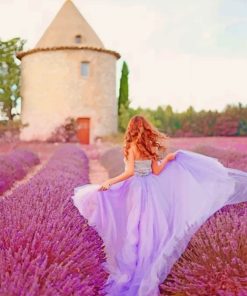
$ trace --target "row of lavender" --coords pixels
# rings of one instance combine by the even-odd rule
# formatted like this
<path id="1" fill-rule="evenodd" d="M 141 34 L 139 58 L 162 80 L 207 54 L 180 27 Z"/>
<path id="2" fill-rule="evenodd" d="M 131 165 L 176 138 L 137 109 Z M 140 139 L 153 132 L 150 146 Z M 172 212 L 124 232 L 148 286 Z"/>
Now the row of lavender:
<path id="1" fill-rule="evenodd" d="M 0 202 L 0 230 L 0 295 L 53 295 L 102 295 L 101 289 L 108 275 L 107 275 L 100 264 L 105 261 L 105 255 L 103 249 L 103 242 L 94 229 L 90 227 L 73 205 L 71 198 L 74 187 L 88 182 L 88 160 L 83 151 L 74 146 L 64 146 L 56 151 L 48 163 L 26 184 L 21 185 L 10 195 Z"/>
<path id="2" fill-rule="evenodd" d="M 196 295 L 207 296 L 215 295 L 224 296 L 242 296 L 247 295 L 247 203 L 241 203 L 239 204 L 225 207 L 210 218 L 199 230 L 193 237 L 188 247 L 182 256 L 174 266 L 167 280 L 161 285 L 162 295 L 198 296 Z M 217 158 L 226 166 L 247 171 L 247 154 L 234 151 L 229 151 L 218 149 L 208 146 L 202 146 L 195 149 L 198 152 Z"/>
<path id="3" fill-rule="evenodd" d="M 200 153 L 219 159 L 220 161 L 224 166 L 236 169 L 242 170 L 247 172 L 247 150 L 246 152 L 234 150 L 225 150 L 206 145 L 200 145 L 195 148 L 194 151 Z"/>
<path id="4" fill-rule="evenodd" d="M 18 148 L 20 149 L 13 150 L 10 154 L 0 155 L 0 195 L 4 193 L 7 190 L 13 185 L 15 181 L 19 180 L 26 176 L 26 175 L 30 169 L 32 167 L 40 163 L 39 157 L 37 155 L 30 151 L 22 149 Z"/>

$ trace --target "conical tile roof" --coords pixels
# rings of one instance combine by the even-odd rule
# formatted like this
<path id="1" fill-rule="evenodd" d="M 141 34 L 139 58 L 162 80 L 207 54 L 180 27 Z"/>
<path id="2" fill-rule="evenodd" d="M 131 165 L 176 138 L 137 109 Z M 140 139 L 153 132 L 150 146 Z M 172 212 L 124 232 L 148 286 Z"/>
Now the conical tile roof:
<path id="1" fill-rule="evenodd" d="M 66 0 L 66 1 L 57 14 L 54 19 L 45 32 L 37 44 L 35 48 L 49 48 L 65 46 L 85 46 L 99 48 L 105 48 L 102 42 L 94 31 L 84 18 L 76 7 L 71 0 Z"/>

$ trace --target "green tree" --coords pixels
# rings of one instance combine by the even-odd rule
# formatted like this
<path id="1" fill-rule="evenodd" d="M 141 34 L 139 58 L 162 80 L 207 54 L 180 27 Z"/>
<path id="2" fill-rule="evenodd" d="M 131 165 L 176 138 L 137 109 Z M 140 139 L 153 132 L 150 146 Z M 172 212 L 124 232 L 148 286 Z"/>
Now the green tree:
<path id="1" fill-rule="evenodd" d="M 12 109 L 16 107 L 18 100 L 20 97 L 20 63 L 16 57 L 16 52 L 21 51 L 23 48 L 25 41 L 19 38 L 14 38 L 7 41 L 0 40 L 0 102 L 2 102 L 2 110 L 7 116 L 9 120 L 13 119 Z"/>
<path id="2" fill-rule="evenodd" d="M 119 94 L 118 103 L 118 113 L 120 116 L 121 110 L 121 106 L 125 107 L 124 108 L 124 109 L 128 109 L 130 103 L 129 99 L 129 95 L 128 76 L 129 72 L 127 64 L 124 60 L 122 68 L 122 72 L 120 82 Z"/>

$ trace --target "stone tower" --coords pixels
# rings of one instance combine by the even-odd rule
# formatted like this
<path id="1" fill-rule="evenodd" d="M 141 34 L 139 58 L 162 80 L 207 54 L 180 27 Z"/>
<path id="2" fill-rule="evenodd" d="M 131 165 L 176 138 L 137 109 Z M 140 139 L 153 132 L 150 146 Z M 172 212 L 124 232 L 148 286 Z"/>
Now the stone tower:
<path id="1" fill-rule="evenodd" d="M 108 135 L 117 131 L 117 109 L 116 86 L 116 62 L 120 55 L 114 51 L 105 49 L 102 42 L 75 6 L 72 1 L 67 0 L 62 7 L 34 49 L 18 53 L 18 57 L 21 61 L 21 84 L 22 106 L 21 118 L 23 124 L 29 124 L 21 132 L 21 140 L 40 140 L 44 141 L 49 138 L 53 131 L 58 127 L 63 124 L 66 118 L 71 117 L 84 123 L 88 132 L 88 138 L 91 143 L 96 136 Z"/>

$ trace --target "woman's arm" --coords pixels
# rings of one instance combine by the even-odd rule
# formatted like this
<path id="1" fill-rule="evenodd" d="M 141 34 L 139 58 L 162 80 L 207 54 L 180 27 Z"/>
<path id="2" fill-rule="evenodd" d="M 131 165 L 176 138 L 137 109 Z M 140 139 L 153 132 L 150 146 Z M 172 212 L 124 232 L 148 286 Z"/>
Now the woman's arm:
<path id="1" fill-rule="evenodd" d="M 121 174 L 115 177 L 109 179 L 104 182 L 99 189 L 100 190 L 105 190 L 109 189 L 110 186 L 116 183 L 120 182 L 129 178 L 134 175 L 134 153 L 132 148 L 130 148 L 129 151 L 128 155 L 127 164 L 125 171 Z"/>
<path id="2" fill-rule="evenodd" d="M 157 163 L 159 162 L 154 160 L 152 162 L 152 170 L 153 174 L 158 175 L 159 175 L 162 170 L 164 169 L 168 162 L 174 159 L 175 159 L 176 155 L 176 153 L 171 153 L 167 154 L 165 158 L 161 160 L 161 163 Z"/>

